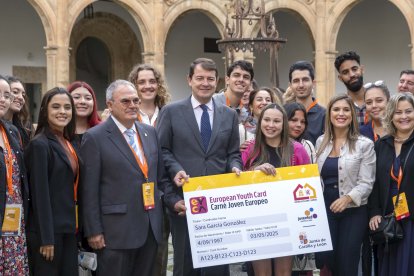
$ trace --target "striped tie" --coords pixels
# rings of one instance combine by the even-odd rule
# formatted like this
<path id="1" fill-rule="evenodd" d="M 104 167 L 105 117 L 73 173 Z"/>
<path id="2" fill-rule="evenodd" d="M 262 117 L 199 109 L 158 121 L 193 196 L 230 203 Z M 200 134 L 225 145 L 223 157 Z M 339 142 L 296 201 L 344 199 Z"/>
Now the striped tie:
<path id="1" fill-rule="evenodd" d="M 133 129 L 126 129 L 124 133 L 126 134 L 128 138 L 128 142 L 131 147 L 135 152 L 138 156 L 141 162 L 143 161 L 142 154 L 137 145 L 135 142 L 134 136 L 135 134 Z"/>

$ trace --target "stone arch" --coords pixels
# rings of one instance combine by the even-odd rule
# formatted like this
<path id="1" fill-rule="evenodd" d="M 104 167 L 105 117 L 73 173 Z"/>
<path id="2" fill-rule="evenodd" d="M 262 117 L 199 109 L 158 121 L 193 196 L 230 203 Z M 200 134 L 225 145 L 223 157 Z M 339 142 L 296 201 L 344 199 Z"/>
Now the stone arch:
<path id="1" fill-rule="evenodd" d="M 221 36 L 223 36 L 223 31 L 225 24 L 226 13 L 224 5 L 219 5 L 220 1 L 212 0 L 208 0 L 204 1 L 198 1 L 190 6 L 184 1 L 178 4 L 171 5 L 165 12 L 164 18 L 165 28 L 164 36 L 163 40 L 165 45 L 169 33 L 173 24 L 179 16 L 180 16 L 191 10 L 199 11 L 203 13 L 210 18 L 217 28 Z"/>
<path id="2" fill-rule="evenodd" d="M 302 1 L 270 1 L 265 4 L 265 9 L 267 13 L 272 12 L 279 11 L 277 10 L 287 11 L 293 14 L 297 18 L 301 21 L 305 23 L 305 25 L 308 29 L 313 42 L 314 41 L 316 29 L 315 20 L 316 15 L 312 8 L 310 4 L 314 1 L 303 1 L 308 3 L 307 4 Z M 258 26 L 253 27 L 258 30 L 260 27 Z"/>
<path id="3" fill-rule="evenodd" d="M 56 27 L 53 20 L 51 19 L 55 17 L 55 13 L 50 5 L 48 3 L 50 2 L 39 0 L 28 0 L 28 2 L 35 10 L 39 16 L 43 25 L 44 30 L 46 37 L 46 41 L 48 45 L 51 44 L 56 43 Z"/>
<path id="4" fill-rule="evenodd" d="M 70 58 L 70 81 L 74 81 L 76 68 L 76 51 L 82 41 L 88 37 L 94 37 L 102 41 L 107 47 L 109 51 L 111 62 L 111 79 L 122 78 L 127 78 L 129 72 L 133 65 L 141 61 L 141 50 L 133 31 L 121 18 L 111 14 L 98 12 L 94 16 L 94 20 L 81 19 L 74 27 L 70 40 L 70 46 L 72 50 Z M 119 43 L 119 41 L 123 41 L 125 43 Z"/>
<path id="5" fill-rule="evenodd" d="M 389 0 L 390 2 L 394 4 L 397 8 L 403 15 L 407 23 L 408 27 L 410 31 L 410 37 L 411 45 L 414 45 L 414 16 L 413 12 L 414 6 L 411 1 L 407 1 Z M 414 52 L 412 47 L 411 50 L 411 66 L 414 66 Z"/>
<path id="6" fill-rule="evenodd" d="M 134 19 L 136 23 L 142 37 L 143 43 L 143 48 L 146 52 L 148 48 L 149 50 L 153 44 L 154 39 L 151 35 L 150 28 L 152 20 L 149 15 L 149 13 L 145 13 L 146 10 L 148 10 L 148 6 L 141 1 L 131 0 L 114 0 L 113 2 L 120 5 L 127 10 Z M 97 0 L 78 0 L 76 1 L 72 1 L 69 10 L 71 20 L 68 25 L 69 26 L 69 30 L 73 31 L 78 15 L 82 12 L 85 7 Z"/>
<path id="7" fill-rule="evenodd" d="M 336 44 L 338 33 L 344 19 L 352 9 L 354 7 L 363 0 L 342 0 L 336 5 L 332 6 L 330 10 L 328 10 L 328 14 L 330 14 L 329 18 L 327 21 L 327 49 L 332 52 L 336 51 Z"/>

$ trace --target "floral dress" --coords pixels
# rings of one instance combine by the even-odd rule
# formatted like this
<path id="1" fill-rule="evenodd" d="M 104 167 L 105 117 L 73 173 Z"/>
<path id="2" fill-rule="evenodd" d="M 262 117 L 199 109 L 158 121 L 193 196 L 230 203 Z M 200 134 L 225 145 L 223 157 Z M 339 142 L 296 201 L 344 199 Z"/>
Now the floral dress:
<path id="1" fill-rule="evenodd" d="M 22 204 L 22 209 L 20 234 L 17 236 L 2 236 L 0 240 L 0 275 L 29 275 L 29 270 L 27 252 L 27 244 L 26 240 L 24 215 L 20 171 L 16 157 L 12 149 L 13 166 L 12 183 L 14 193 L 11 197 L 6 189 L 7 204 Z M 4 155 L 0 150 L 0 167 L 5 168 Z M 8 153 L 5 149 L 4 153 Z"/>

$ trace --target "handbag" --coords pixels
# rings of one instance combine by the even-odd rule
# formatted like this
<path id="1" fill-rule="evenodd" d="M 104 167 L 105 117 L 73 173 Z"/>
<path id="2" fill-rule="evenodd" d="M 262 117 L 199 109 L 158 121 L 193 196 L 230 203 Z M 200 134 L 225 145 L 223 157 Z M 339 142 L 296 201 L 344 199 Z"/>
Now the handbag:
<path id="1" fill-rule="evenodd" d="M 385 244 L 387 250 L 389 243 L 393 243 L 402 240 L 404 236 L 403 229 L 400 222 L 396 218 L 395 214 L 394 212 L 388 215 L 382 215 L 380 224 L 376 230 L 370 230 L 369 234 L 371 239 L 372 244 Z M 398 206 L 399 197 L 400 193 L 398 192 L 395 203 L 394 208 Z M 406 157 L 406 161 L 407 160 L 413 148 L 414 142 L 410 148 Z M 405 167 L 406 163 L 404 163 L 403 167 L 403 171 L 405 171 Z M 403 188 L 401 184 L 399 191 Z"/>
<path id="2" fill-rule="evenodd" d="M 292 271 L 311 271 L 316 270 L 315 255 L 314 253 L 310 253 L 308 254 L 298 255 L 294 256 L 293 261 Z"/>
<path id="3" fill-rule="evenodd" d="M 394 213 L 384 216 L 382 216 L 380 224 L 376 230 L 370 230 L 370 237 L 373 244 L 384 244 L 394 243 L 403 239 L 403 230 L 401 225 L 399 221 L 397 221 Z"/>

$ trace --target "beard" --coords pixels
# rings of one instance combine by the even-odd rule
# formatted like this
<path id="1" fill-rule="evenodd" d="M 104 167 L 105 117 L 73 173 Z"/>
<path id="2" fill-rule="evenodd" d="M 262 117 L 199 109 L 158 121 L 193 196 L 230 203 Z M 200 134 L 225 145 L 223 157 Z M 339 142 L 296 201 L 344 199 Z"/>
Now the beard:
<path id="1" fill-rule="evenodd" d="M 362 88 L 363 84 L 363 76 L 361 75 L 362 76 L 358 77 L 356 82 L 351 83 L 349 82 L 353 80 L 352 79 L 348 82 L 344 83 L 347 89 L 352 92 L 357 92 Z"/>

